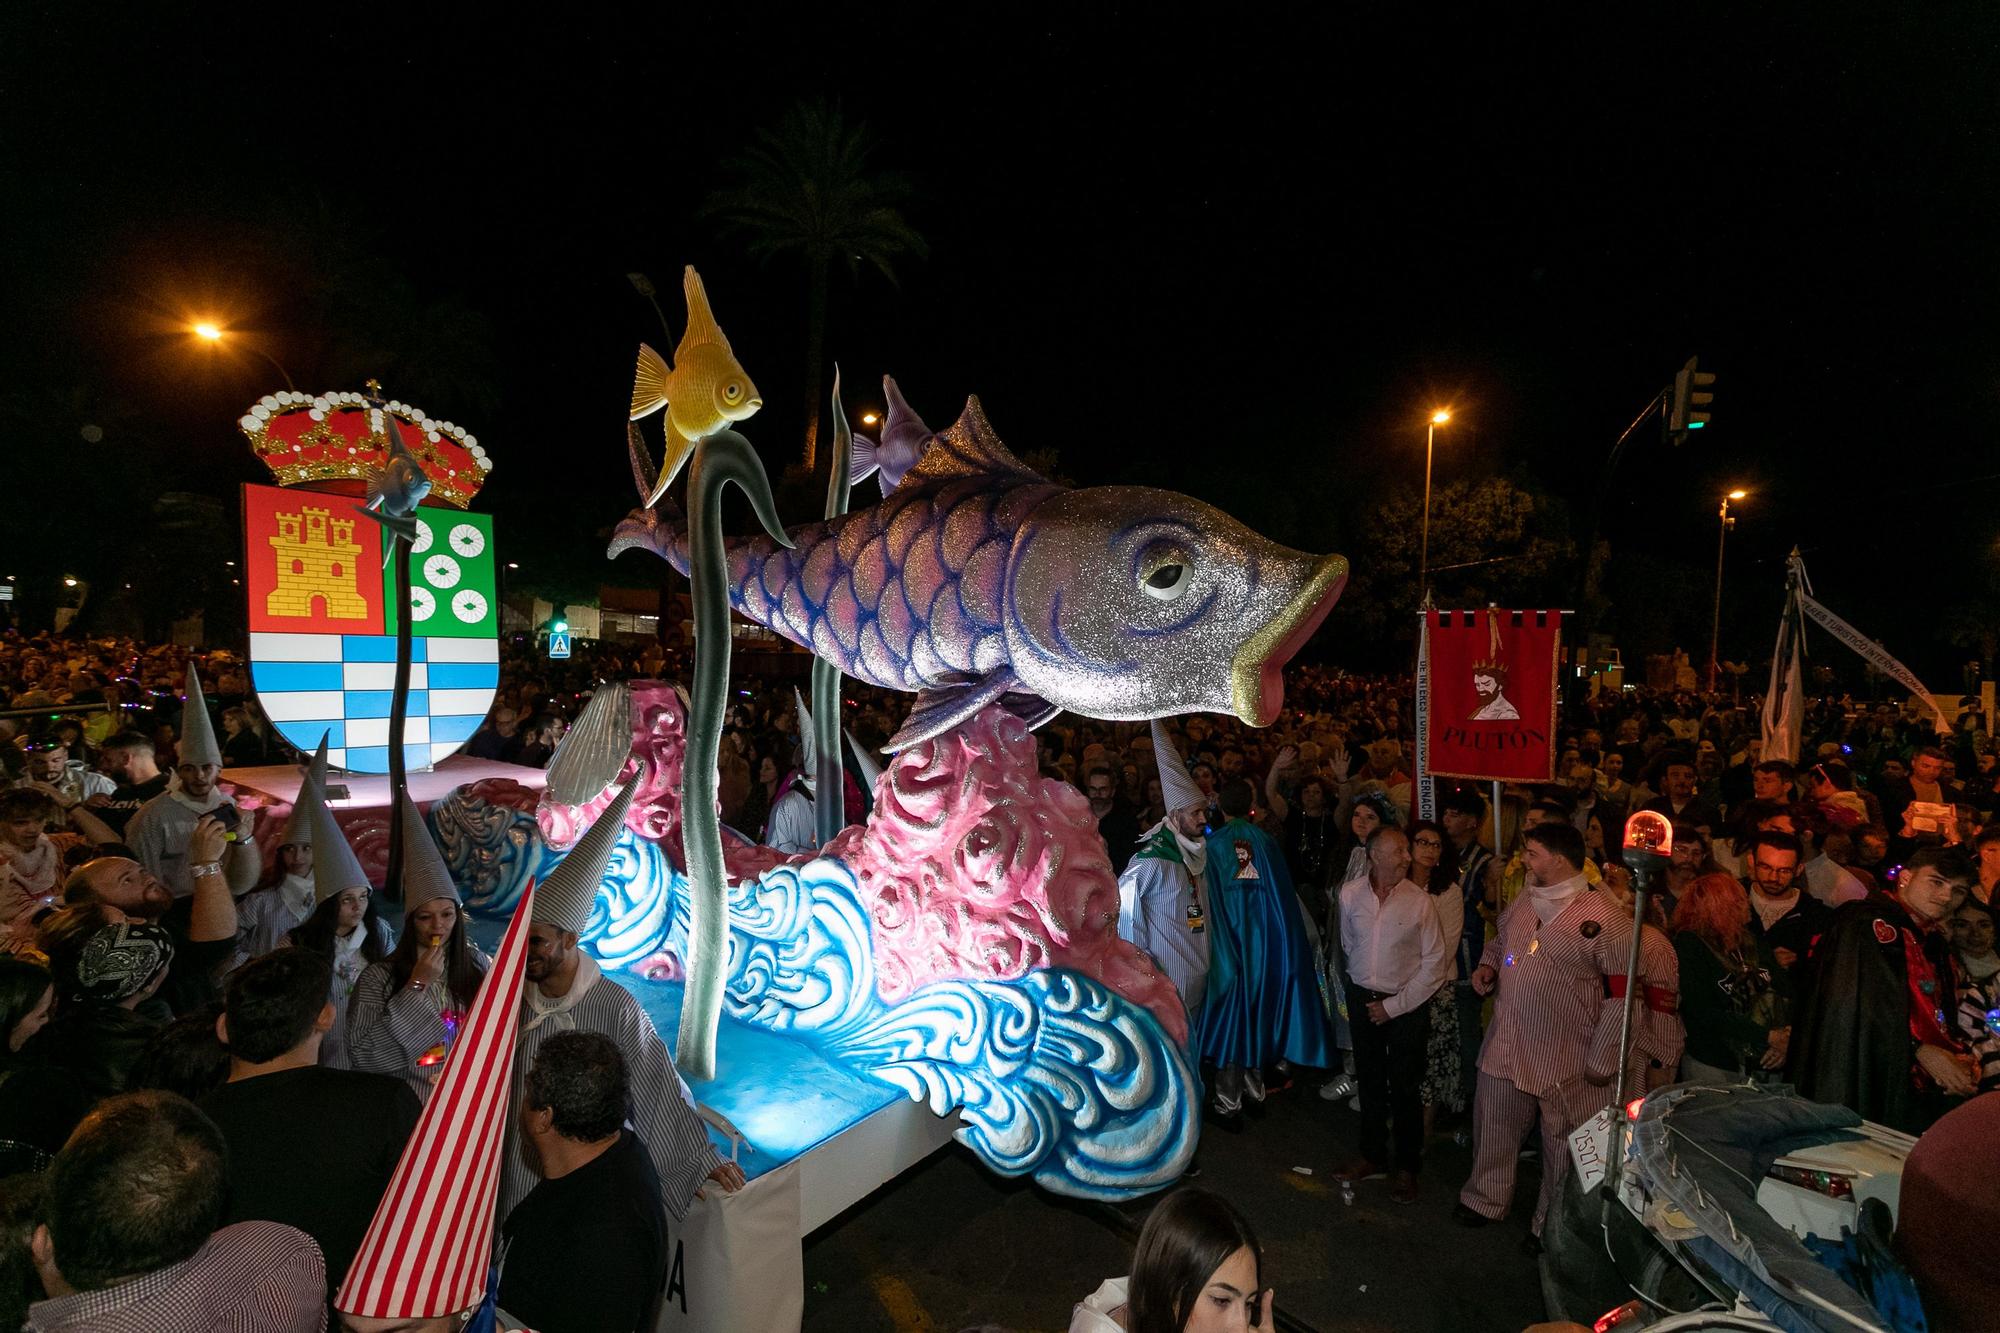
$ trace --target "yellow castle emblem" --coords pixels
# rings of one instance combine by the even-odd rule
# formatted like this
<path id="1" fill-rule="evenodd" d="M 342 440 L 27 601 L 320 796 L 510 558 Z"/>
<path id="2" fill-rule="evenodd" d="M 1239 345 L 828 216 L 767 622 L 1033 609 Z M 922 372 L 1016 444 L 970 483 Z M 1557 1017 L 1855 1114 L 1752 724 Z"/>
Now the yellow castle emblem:
<path id="1" fill-rule="evenodd" d="M 363 552 L 353 538 L 355 521 L 331 519 L 329 510 L 307 506 L 297 513 L 274 515 L 279 532 L 267 539 L 275 552 L 276 584 L 267 598 L 266 611 L 272 616 L 313 617 L 315 599 L 323 605 L 323 615 L 331 619 L 368 619 L 368 604 L 356 589 L 356 576 Z"/>

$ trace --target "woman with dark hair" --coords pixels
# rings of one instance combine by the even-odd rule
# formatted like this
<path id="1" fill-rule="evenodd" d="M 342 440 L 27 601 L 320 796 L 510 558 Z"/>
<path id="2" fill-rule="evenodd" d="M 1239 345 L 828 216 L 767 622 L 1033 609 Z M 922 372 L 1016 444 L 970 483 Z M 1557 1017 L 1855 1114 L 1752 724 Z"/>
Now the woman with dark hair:
<path id="1" fill-rule="evenodd" d="M 1750 931 L 1750 905 L 1746 890 L 1733 876 L 1721 872 L 1699 875 L 1680 893 L 1672 920 L 1674 946 L 1680 969 L 1680 1009 L 1687 1036 L 1680 1072 L 1684 1082 L 1718 1083 L 1775 1079 L 1783 1069 L 1789 1040 L 1789 973 L 1778 964 L 1769 946 Z"/>
<path id="2" fill-rule="evenodd" d="M 1448 968 L 1447 979 L 1430 1001 L 1430 1025 L 1421 1090 L 1426 1136 L 1433 1130 L 1437 1108 L 1442 1105 L 1455 1114 L 1465 1111 L 1468 1099 L 1461 1078 L 1460 1030 L 1455 987 L 1456 957 Z M 1407 878 L 1428 893 L 1444 936 L 1454 950 L 1464 931 L 1465 902 L 1458 890 L 1458 850 L 1438 822 L 1420 819 L 1410 826 L 1411 862 Z"/>
<path id="3" fill-rule="evenodd" d="M 325 957 L 331 967 L 328 1001 L 335 1007 L 335 1023 L 322 1040 L 319 1062 L 334 1068 L 349 1068 L 347 1049 L 348 1010 L 354 990 L 366 969 L 388 957 L 394 945 L 387 924 L 380 919 L 370 888 L 358 886 L 320 900 L 309 917 L 290 932 L 287 942 Z"/>
<path id="4" fill-rule="evenodd" d="M 409 906 L 400 940 L 389 954 L 363 969 L 347 1006 L 346 1067 L 400 1077 L 424 1101 L 442 1068 L 443 1057 L 470 1007 L 491 961 L 467 939 L 467 923 L 454 887 L 447 896 L 430 896 Z"/>
<path id="5" fill-rule="evenodd" d="M 1366 842 L 1376 829 L 1385 825 L 1396 826 L 1401 822 L 1400 813 L 1381 784 L 1371 784 L 1353 796 L 1347 806 L 1344 822 L 1346 832 L 1334 864 L 1339 868 L 1337 877 L 1328 882 L 1328 890 L 1335 896 L 1342 885 L 1367 873 Z"/>
<path id="6" fill-rule="evenodd" d="M 1996 925 L 2000 925 L 2000 911 L 1968 895 L 1945 922 L 1959 963 L 1958 1010 L 1958 1031 L 1977 1063 L 1977 1085 L 1980 1093 L 2000 1091 L 2000 953 L 1995 952 Z"/>
<path id="7" fill-rule="evenodd" d="M 1138 1239 L 1130 1277 L 1109 1279 L 1075 1308 L 1068 1333 L 1232 1333 L 1275 1328 L 1274 1293 L 1262 1283 L 1261 1248 L 1246 1221 L 1224 1198 L 1202 1190 L 1185 1188 L 1172 1192 L 1152 1210 Z"/>
<path id="8" fill-rule="evenodd" d="M 54 1154 L 89 1107 L 93 1099 L 73 1076 L 44 1062 L 42 1049 L 30 1044 L 53 1015 L 54 989 L 52 974 L 39 955 L 0 956 L 0 1142 L 0 1161 L 12 1165 L 16 1154 L 5 1147 L 7 1143 L 28 1145 L 37 1152 Z"/>

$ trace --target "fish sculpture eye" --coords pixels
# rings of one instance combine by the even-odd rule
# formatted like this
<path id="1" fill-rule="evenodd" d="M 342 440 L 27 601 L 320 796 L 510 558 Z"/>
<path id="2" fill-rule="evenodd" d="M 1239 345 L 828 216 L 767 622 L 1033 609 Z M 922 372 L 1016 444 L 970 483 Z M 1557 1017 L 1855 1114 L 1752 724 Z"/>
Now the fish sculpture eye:
<path id="1" fill-rule="evenodd" d="M 743 390 L 741 384 L 732 382 L 724 388 L 724 397 L 727 402 L 733 405 L 741 399 Z"/>
<path id="2" fill-rule="evenodd" d="M 1142 577 L 1141 586 L 1148 595 L 1163 601 L 1175 601 L 1185 590 L 1189 581 L 1189 569 L 1184 563 L 1170 562 L 1158 565 Z"/>

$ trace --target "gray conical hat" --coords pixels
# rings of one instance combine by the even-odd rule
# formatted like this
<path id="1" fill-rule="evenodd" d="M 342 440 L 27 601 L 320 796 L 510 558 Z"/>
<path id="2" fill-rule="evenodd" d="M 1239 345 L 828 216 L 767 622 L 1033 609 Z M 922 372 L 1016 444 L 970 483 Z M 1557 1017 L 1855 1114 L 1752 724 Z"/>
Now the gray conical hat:
<path id="1" fill-rule="evenodd" d="M 315 905 L 350 889 L 373 887 L 325 801 L 323 793 L 308 775 L 298 804 L 312 803 L 314 824 L 312 839 Z M 313 788 L 312 794 L 308 797 L 306 787 Z"/>
<path id="2" fill-rule="evenodd" d="M 222 765 L 222 755 L 194 666 L 190 662 L 187 672 L 184 701 L 177 752 L 177 765 Z"/>
<path id="3" fill-rule="evenodd" d="M 315 817 L 312 812 L 314 805 L 324 805 L 323 795 L 328 765 L 328 733 L 323 731 L 317 750 L 311 761 L 281 838 L 281 844 L 310 845 L 314 840 Z"/>
<path id="4" fill-rule="evenodd" d="M 816 736 L 812 717 L 803 696 L 795 687 L 795 699 L 801 758 L 800 763 L 801 780 L 811 786 L 817 778 L 817 757 Z"/>
<path id="5" fill-rule="evenodd" d="M 881 774 L 882 769 L 865 747 L 858 741 L 851 731 L 846 733 L 846 738 L 864 789 L 872 792 Z"/>
<path id="6" fill-rule="evenodd" d="M 1190 807 L 1206 807 L 1207 801 L 1190 775 L 1187 767 L 1169 733 L 1157 718 L 1151 722 L 1152 738 L 1165 811 L 1170 812 Z"/>
<path id="7" fill-rule="evenodd" d="M 563 859 L 536 888 L 532 921 L 581 935 L 584 931 L 634 792 L 646 773 L 643 767 L 634 774 Z"/>
<path id="8" fill-rule="evenodd" d="M 462 906 L 462 896 L 421 814 L 406 792 L 400 796 L 398 815 L 402 832 L 402 902 L 406 913 L 429 901 L 445 899 Z"/>

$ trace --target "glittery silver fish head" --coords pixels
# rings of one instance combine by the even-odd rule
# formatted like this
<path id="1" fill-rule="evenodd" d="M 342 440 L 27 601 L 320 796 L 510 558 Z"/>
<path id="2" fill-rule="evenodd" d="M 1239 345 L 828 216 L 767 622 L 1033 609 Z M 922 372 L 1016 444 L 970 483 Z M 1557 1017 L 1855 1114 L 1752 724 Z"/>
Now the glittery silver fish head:
<path id="1" fill-rule="evenodd" d="M 1215 508 L 1190 497 L 1143 487 L 1098 487 L 1060 494 L 1040 504 L 1014 541 L 1007 582 L 1006 642 L 1012 667 L 1024 688 L 1061 707 L 1106 720 L 1135 720 L 1198 711 L 1228 712 L 1254 726 L 1270 725 L 1283 703 L 1281 668 L 1324 619 L 1345 583 L 1348 563 L 1340 556 L 1313 556 L 1275 545 Z"/>

